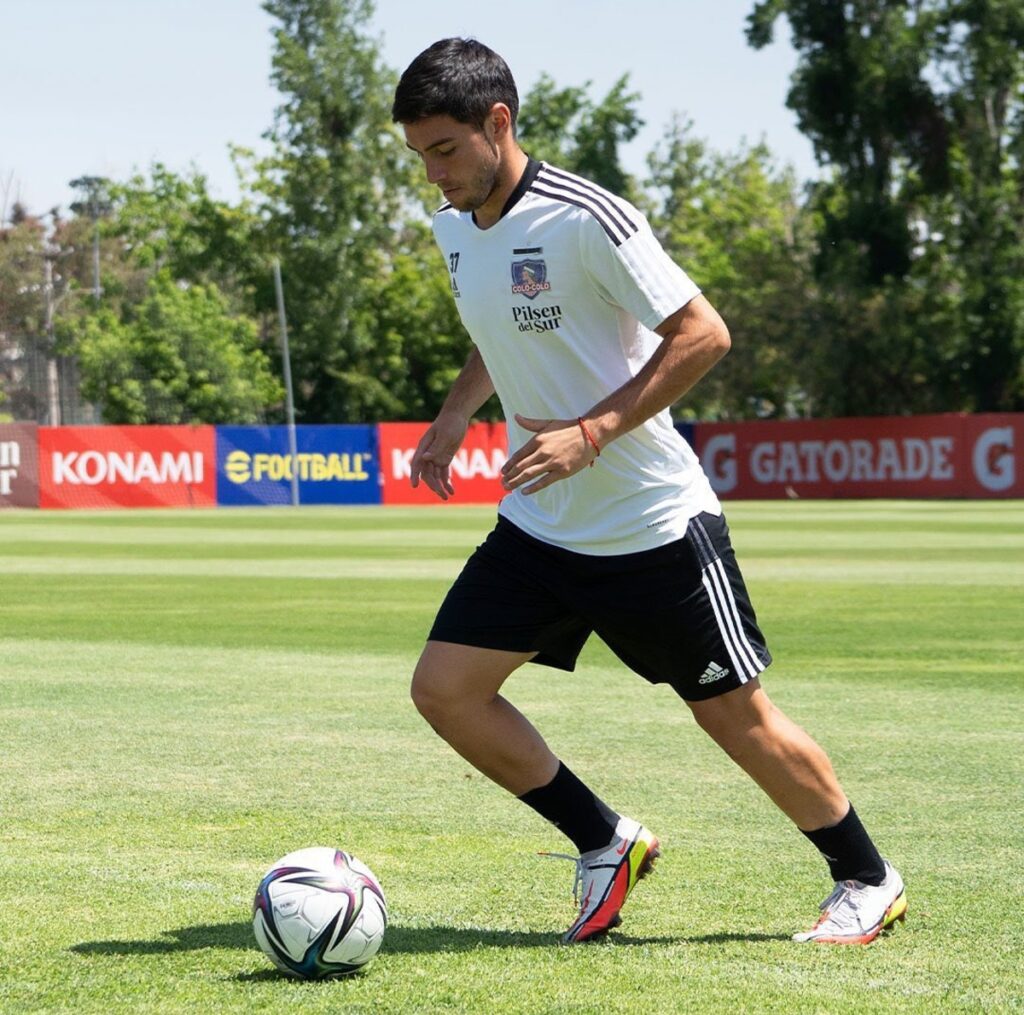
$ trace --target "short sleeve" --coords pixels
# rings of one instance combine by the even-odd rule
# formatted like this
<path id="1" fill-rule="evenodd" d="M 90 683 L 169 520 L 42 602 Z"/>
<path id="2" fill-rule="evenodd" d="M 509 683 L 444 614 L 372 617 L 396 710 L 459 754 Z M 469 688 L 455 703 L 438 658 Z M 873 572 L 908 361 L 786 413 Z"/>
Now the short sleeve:
<path id="1" fill-rule="evenodd" d="M 632 228 L 626 236 L 607 230 L 597 218 L 587 215 L 580 226 L 581 261 L 588 276 L 604 297 L 628 312 L 646 327 L 652 330 L 700 293 L 700 289 L 668 255 L 653 234 L 645 218 L 630 206 L 629 215 Z"/>

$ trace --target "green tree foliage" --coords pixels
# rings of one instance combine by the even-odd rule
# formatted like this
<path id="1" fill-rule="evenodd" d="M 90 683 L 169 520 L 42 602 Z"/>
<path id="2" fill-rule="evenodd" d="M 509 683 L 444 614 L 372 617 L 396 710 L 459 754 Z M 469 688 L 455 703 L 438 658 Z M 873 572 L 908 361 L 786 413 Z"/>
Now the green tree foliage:
<path id="1" fill-rule="evenodd" d="M 405 229 L 408 238 L 391 260 L 390 269 L 369 282 L 367 309 L 373 317 L 363 325 L 377 334 L 376 374 L 360 383 L 364 390 L 377 393 L 363 418 L 426 420 L 434 418 L 468 355 L 472 343 L 460 321 L 450 290 L 449 274 L 425 223 L 408 223 Z M 501 409 L 494 398 L 478 414 L 479 419 L 499 419 Z"/>
<path id="2" fill-rule="evenodd" d="M 84 395 L 97 404 L 106 423 L 138 423 L 260 421 L 283 397 L 261 346 L 275 348 L 268 324 L 261 330 L 252 317 L 253 280 L 260 272 L 252 240 L 260 224 L 245 202 L 235 207 L 211 198 L 203 174 L 179 175 L 156 163 L 147 177 L 138 175 L 123 183 L 107 182 L 101 229 L 101 299 L 93 300 L 93 214 L 84 202 L 76 206 L 78 217 L 55 222 L 50 244 L 59 249 L 70 296 L 79 296 L 63 302 L 57 324 L 63 351 L 78 358 Z"/>
<path id="3" fill-rule="evenodd" d="M 715 153 L 693 134 L 692 125 L 678 118 L 648 161 L 658 202 L 651 216 L 652 225 L 667 250 L 699 284 L 727 322 L 734 342 L 730 355 L 688 395 L 678 411 L 689 418 L 736 418 L 790 415 L 805 409 L 806 383 L 802 368 L 806 354 L 814 354 L 807 302 L 815 284 L 810 270 L 811 240 L 809 225 L 799 206 L 797 182 L 791 169 L 778 169 L 765 145 L 744 147 L 734 154 Z"/>
<path id="4" fill-rule="evenodd" d="M 207 177 L 195 170 L 186 175 L 177 174 L 160 162 L 151 165 L 148 177 L 138 173 L 123 183 L 112 183 L 109 188 L 111 206 L 102 230 L 116 249 L 121 265 L 110 264 L 110 278 L 104 282 L 104 295 L 107 300 L 130 294 L 140 275 L 145 281 L 156 271 L 167 271 L 175 279 L 213 284 L 238 302 L 239 308 L 251 308 L 253 288 L 269 284 L 261 277 L 268 274 L 266 262 L 261 261 L 258 245 L 261 223 L 250 203 L 244 199 L 236 206 L 216 199 L 209 193 Z"/>
<path id="5" fill-rule="evenodd" d="M 944 101 L 951 130 L 950 163 L 951 169 L 950 202 L 938 208 L 935 218 L 956 247 L 963 280 L 962 310 L 965 338 L 962 362 L 965 385 L 975 409 L 1024 409 L 1024 6 L 1017 0 L 964 0 L 943 5 L 936 18 L 936 68 L 944 84 Z"/>
<path id="6" fill-rule="evenodd" d="M 43 273 L 42 256 L 45 245 L 45 228 L 41 221 L 28 215 L 20 205 L 15 205 L 10 224 L 0 223 L 0 421 L 15 418 L 32 418 L 33 409 L 29 402 L 28 393 L 22 391 L 17 367 L 21 346 L 27 337 L 41 332 L 43 309 Z"/>
<path id="7" fill-rule="evenodd" d="M 1022 214 L 1024 134 L 1024 4 L 1011 0 L 761 0 L 749 20 L 748 38 L 755 47 L 767 44 L 778 16 L 787 16 L 800 57 L 788 100 L 831 177 L 817 186 L 812 198 L 820 236 L 817 263 L 823 348 L 818 364 L 818 406 L 827 413 L 1016 409 L 1024 405 L 1024 221 Z"/>
<path id="8" fill-rule="evenodd" d="M 77 243 L 85 234 L 82 220 L 63 220 L 55 208 L 44 218 L 33 216 L 21 205 L 15 203 L 9 224 L 0 228 L 0 403 L 5 404 L 4 413 L 17 420 L 51 419 L 50 393 L 45 373 L 58 366 L 55 362 L 58 352 L 49 323 L 75 304 L 76 289 Z"/>
<path id="9" fill-rule="evenodd" d="M 262 421 L 264 406 L 279 401 L 283 393 L 258 345 L 255 324 L 231 313 L 225 299 L 214 286 L 182 285 L 163 269 L 147 283 L 147 295 L 140 303 L 126 306 L 122 314 L 105 307 L 62 323 L 61 338 L 77 354 L 86 396 L 102 407 L 105 422 L 121 424 L 204 422 L 247 423 Z"/>
<path id="10" fill-rule="evenodd" d="M 45 248 L 45 224 L 39 219 L 27 214 L 21 206 L 15 205 L 10 224 L 0 223 L 0 337 L 0 342 L 10 342 L 15 338 L 38 331 L 41 327 L 43 302 L 41 296 L 43 281 L 42 255 Z"/>
<path id="11" fill-rule="evenodd" d="M 433 357 L 411 363 L 424 338 L 434 336 L 441 345 L 467 343 L 445 302 L 451 299 L 432 281 L 424 283 L 407 266 L 422 263 L 430 241 L 422 229 L 407 228 L 410 220 L 423 221 L 421 171 L 414 165 L 389 116 L 396 75 L 381 64 L 377 43 L 366 34 L 372 7 L 368 0 L 269 0 L 263 5 L 276 21 L 272 79 L 284 98 L 269 136 L 275 151 L 256 165 L 252 184 L 265 225 L 263 237 L 266 248 L 281 257 L 287 302 L 298 412 L 302 421 L 363 421 L 407 416 L 408 376 L 430 376 Z M 381 311 L 404 301 L 412 312 L 397 327 L 379 327 Z M 428 379 L 427 390 L 438 387 Z"/>
<path id="12" fill-rule="evenodd" d="M 583 176 L 619 195 L 632 200 L 638 199 L 637 183 L 621 165 L 619 146 L 632 140 L 645 124 L 638 114 L 639 93 L 629 91 L 628 75 L 622 76 L 600 102 L 595 103 L 588 95 L 589 86 L 558 88 L 551 76 L 543 75 L 523 98 L 518 123 L 518 134 L 522 145 L 534 157 Z"/>
<path id="13" fill-rule="evenodd" d="M 787 102 L 797 114 L 800 129 L 811 139 L 819 162 L 835 168 L 844 193 L 844 201 L 823 204 L 824 238 L 829 245 L 853 248 L 858 256 L 848 263 L 866 281 L 877 282 L 889 276 L 907 273 L 912 242 L 902 187 L 907 162 L 916 166 L 920 186 L 932 189 L 943 186 L 947 175 L 945 153 L 947 134 L 940 109 L 923 75 L 929 61 L 928 49 L 921 45 L 921 25 L 913 23 L 910 10 L 922 6 L 913 0 L 761 0 L 750 19 L 749 39 L 756 47 L 770 42 L 772 25 L 779 13 L 788 15 L 796 48 L 801 54 Z"/>

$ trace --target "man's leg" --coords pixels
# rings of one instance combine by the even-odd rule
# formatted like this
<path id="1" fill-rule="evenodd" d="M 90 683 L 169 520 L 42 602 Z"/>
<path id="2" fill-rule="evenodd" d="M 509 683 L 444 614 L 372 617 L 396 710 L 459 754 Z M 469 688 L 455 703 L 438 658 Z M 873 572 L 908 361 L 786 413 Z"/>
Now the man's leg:
<path id="1" fill-rule="evenodd" d="M 903 883 L 898 873 L 882 859 L 843 791 L 825 752 L 801 729 L 772 704 L 756 679 L 741 687 L 711 699 L 688 703 L 701 727 L 748 773 L 826 858 L 837 887 L 824 903 L 817 923 L 806 933 L 795 935 L 796 940 L 835 943 L 868 943 L 881 931 L 905 916 L 907 905 Z"/>
<path id="2" fill-rule="evenodd" d="M 706 700 L 688 703 L 698 723 L 767 794 L 778 807 L 804 832 L 838 824 L 848 812 L 849 804 L 826 754 L 807 733 L 785 716 L 769 699 L 757 680 L 753 680 L 734 690 Z"/>
<path id="3" fill-rule="evenodd" d="M 568 836 L 582 853 L 607 846 L 613 838 L 620 816 L 588 789 L 551 751 L 537 729 L 498 692 L 509 675 L 535 655 L 486 649 L 437 641 L 428 641 L 414 675 L 411 694 L 416 707 L 440 736 L 477 769 L 539 813 Z"/>
<path id="4" fill-rule="evenodd" d="M 648 873 L 660 851 L 657 839 L 642 825 L 611 810 L 552 753 L 538 730 L 498 692 L 510 674 L 535 655 L 479 648 L 441 641 L 428 641 L 414 674 L 411 693 L 418 710 L 442 738 L 477 769 L 549 820 L 573 841 L 580 853 L 579 915 L 563 939 L 578 943 L 601 935 L 619 922 L 619 911 L 636 882 Z"/>
<path id="5" fill-rule="evenodd" d="M 517 796 L 551 782 L 558 770 L 559 762 L 534 726 L 498 692 L 511 673 L 536 654 L 501 651 L 437 641 L 428 641 L 413 676 L 411 695 L 416 708 L 437 733 L 461 756 L 490 779 Z"/>

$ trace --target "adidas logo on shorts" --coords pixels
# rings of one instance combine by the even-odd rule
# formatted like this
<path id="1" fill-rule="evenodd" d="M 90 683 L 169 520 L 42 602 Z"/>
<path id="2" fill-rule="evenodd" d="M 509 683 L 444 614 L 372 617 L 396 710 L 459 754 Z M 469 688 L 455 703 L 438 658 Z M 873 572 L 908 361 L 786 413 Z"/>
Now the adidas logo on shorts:
<path id="1" fill-rule="evenodd" d="M 728 676 L 731 671 L 727 668 L 722 667 L 711 661 L 697 683 L 704 684 L 715 682 Z"/>

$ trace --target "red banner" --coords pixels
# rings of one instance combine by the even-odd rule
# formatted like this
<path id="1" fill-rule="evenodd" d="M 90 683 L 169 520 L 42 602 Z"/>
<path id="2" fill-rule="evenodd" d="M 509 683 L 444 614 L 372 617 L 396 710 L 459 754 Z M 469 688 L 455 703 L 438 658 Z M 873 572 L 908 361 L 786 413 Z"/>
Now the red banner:
<path id="1" fill-rule="evenodd" d="M 40 487 L 40 508 L 216 507 L 216 466 L 215 427 L 209 426 L 102 426 L 98 427 L 39 427 Z"/>
<path id="2" fill-rule="evenodd" d="M 697 452 L 716 492 L 731 498 L 847 498 L 1020 497 L 1024 492 L 1024 414 L 966 416 L 950 414 L 934 416 L 857 418 L 822 421 L 759 422 L 697 425 L 695 435 Z"/>
<path id="3" fill-rule="evenodd" d="M 39 507 L 39 497 L 37 442 L 37 426 L 33 423 L 0 424 L 0 507 Z"/>
<path id="4" fill-rule="evenodd" d="M 969 497 L 988 498 L 997 497 L 1018 498 L 1024 496 L 1024 414 L 983 414 L 964 418 L 966 452 L 968 457 L 965 495 Z"/>
<path id="5" fill-rule="evenodd" d="M 453 460 L 451 467 L 452 484 L 455 490 L 452 502 L 459 504 L 487 503 L 496 504 L 505 493 L 500 481 L 500 470 L 508 456 L 505 424 L 495 423 L 471 424 L 464 442 Z M 422 481 L 415 490 L 410 485 L 411 460 L 419 440 L 428 428 L 428 423 L 386 423 L 379 426 L 380 463 L 383 474 L 382 503 L 387 504 L 427 504 L 440 503 L 437 497 Z"/>

